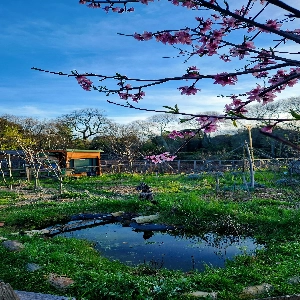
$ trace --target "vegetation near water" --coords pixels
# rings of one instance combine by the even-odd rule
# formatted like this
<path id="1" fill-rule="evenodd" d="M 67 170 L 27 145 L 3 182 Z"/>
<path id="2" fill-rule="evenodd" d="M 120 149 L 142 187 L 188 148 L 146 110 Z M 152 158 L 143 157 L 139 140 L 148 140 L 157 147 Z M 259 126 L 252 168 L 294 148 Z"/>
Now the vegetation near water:
<path id="1" fill-rule="evenodd" d="M 25 248 L 17 252 L 12 252 L 0 245 L 0 279 L 10 284 L 14 289 L 72 296 L 78 299 L 189 299 L 194 297 L 187 295 L 194 291 L 217 292 L 218 299 L 239 299 L 244 287 L 268 283 L 274 287 L 266 294 L 261 294 L 255 298 L 300 293 L 300 284 L 295 278 L 300 275 L 300 209 L 300 189 L 293 185 L 297 178 L 291 178 L 281 172 L 260 171 L 256 173 L 256 181 L 261 185 L 253 190 L 243 185 L 242 179 L 227 172 L 219 178 L 219 183 L 216 187 L 216 178 L 211 174 L 189 176 L 184 174 L 168 175 L 111 174 L 74 180 L 66 179 L 64 185 L 66 192 L 58 197 L 55 190 L 59 184 L 51 179 L 44 179 L 40 182 L 44 192 L 34 192 L 30 184 L 24 185 L 23 189 L 0 190 L 0 222 L 5 223 L 0 229 L 0 237 L 24 242 Z M 48 238 L 37 235 L 31 237 L 23 233 L 27 230 L 45 228 L 51 225 L 67 222 L 73 214 L 98 212 L 109 213 L 118 211 L 130 212 L 147 215 L 159 212 L 161 222 L 167 224 L 184 225 L 186 232 L 200 236 L 208 232 L 215 232 L 219 234 L 252 236 L 259 242 L 266 244 L 265 249 L 257 251 L 255 255 L 241 255 L 232 261 L 228 261 L 225 268 L 214 268 L 208 265 L 203 273 L 193 269 L 189 272 L 174 271 L 156 267 L 146 263 L 136 267 L 129 267 L 117 261 L 110 261 L 94 250 L 93 245 L 85 241 L 60 237 Z M 65 290 L 57 290 L 48 283 L 46 279 L 48 273 L 64 275 L 73 279 L 75 283 Z M 139 199 L 135 186 L 142 182 L 146 183 L 153 189 L 155 203 Z M 43 268 L 30 273 L 26 268 L 26 263 L 35 263 Z M 278 183 L 285 176 L 286 178 Z"/>

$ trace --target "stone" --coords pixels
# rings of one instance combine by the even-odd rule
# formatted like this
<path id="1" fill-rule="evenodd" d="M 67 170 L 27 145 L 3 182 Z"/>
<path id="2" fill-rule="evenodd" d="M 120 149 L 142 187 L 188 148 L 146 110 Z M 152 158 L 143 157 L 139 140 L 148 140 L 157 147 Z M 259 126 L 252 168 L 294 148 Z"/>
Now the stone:
<path id="1" fill-rule="evenodd" d="M 123 215 L 125 213 L 123 211 L 120 211 L 116 212 L 110 214 L 114 217 L 119 217 Z"/>
<path id="2" fill-rule="evenodd" d="M 158 219 L 159 218 L 159 214 L 154 214 L 156 215 L 143 216 L 132 218 L 132 220 L 139 224 L 144 223 L 148 223 Z"/>
<path id="3" fill-rule="evenodd" d="M 241 299 L 250 299 L 262 294 L 270 292 L 273 288 L 273 286 L 267 283 L 262 283 L 264 284 L 253 286 L 251 286 L 244 288 L 240 296 Z"/>
<path id="4" fill-rule="evenodd" d="M 213 299 L 217 299 L 217 293 L 215 292 L 206 292 L 200 291 L 196 291 L 191 293 L 187 293 L 184 295 L 191 296 L 199 298 Z"/>
<path id="5" fill-rule="evenodd" d="M 42 267 L 37 264 L 33 263 L 27 263 L 26 266 L 26 270 L 30 272 L 33 272 L 38 270 L 42 268 Z"/>
<path id="6" fill-rule="evenodd" d="M 20 242 L 15 240 L 7 240 L 3 242 L 2 241 L 2 245 L 6 248 L 11 251 L 18 251 L 22 250 L 25 246 Z"/>
<path id="7" fill-rule="evenodd" d="M 299 284 L 300 282 L 300 276 L 293 276 L 295 277 L 288 278 L 287 282 L 290 284 Z"/>
<path id="8" fill-rule="evenodd" d="M 48 280 L 49 284 L 50 284 L 56 288 L 62 290 L 67 288 L 71 285 L 74 284 L 74 280 L 65 276 L 59 275 L 54 273 L 50 273 L 48 277 Z"/>
<path id="9" fill-rule="evenodd" d="M 40 235 L 49 234 L 50 231 L 46 229 L 41 229 L 43 230 L 37 230 L 25 231 L 25 234 L 31 237 L 35 235 Z"/>
<path id="10" fill-rule="evenodd" d="M 5 284 L 4 282 L 0 282 L 0 299 L 3 300 L 20 300 L 19 296 L 17 295 L 10 285 L 11 284 Z"/>

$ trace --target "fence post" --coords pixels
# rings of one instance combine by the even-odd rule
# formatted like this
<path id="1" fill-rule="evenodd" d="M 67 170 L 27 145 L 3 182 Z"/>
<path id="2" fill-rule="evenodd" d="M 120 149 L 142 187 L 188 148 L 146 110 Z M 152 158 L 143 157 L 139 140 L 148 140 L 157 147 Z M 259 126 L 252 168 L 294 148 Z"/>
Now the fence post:
<path id="1" fill-rule="evenodd" d="M 180 171 L 180 160 L 178 160 L 177 165 L 177 170 L 179 174 Z"/>

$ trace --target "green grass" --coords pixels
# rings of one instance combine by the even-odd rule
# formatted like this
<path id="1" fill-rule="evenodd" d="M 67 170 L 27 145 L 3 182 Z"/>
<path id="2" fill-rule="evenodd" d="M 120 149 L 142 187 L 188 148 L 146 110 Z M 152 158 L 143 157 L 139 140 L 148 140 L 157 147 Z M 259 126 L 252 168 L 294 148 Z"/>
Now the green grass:
<path id="1" fill-rule="evenodd" d="M 276 181 L 282 175 L 269 172 L 260 172 L 255 175 L 258 182 L 266 186 L 253 191 L 241 188 L 243 182 L 238 175 L 226 174 L 220 178 L 219 189 L 216 191 L 216 178 L 208 173 L 192 179 L 184 175 L 158 175 L 119 174 L 75 180 L 65 180 L 64 185 L 66 192 L 61 196 L 44 202 L 39 195 L 36 201 L 19 206 L 23 199 L 15 192 L 0 191 L 0 199 L 4 199 L 0 212 L 0 221 L 5 221 L 5 226 L 0 229 L 0 236 L 19 240 L 25 244 L 25 249 L 19 252 L 10 252 L 0 245 L 0 279 L 11 284 L 15 289 L 74 296 L 79 299 L 189 299 L 185 294 L 192 291 L 218 292 L 218 299 L 238 299 L 243 288 L 252 285 L 267 283 L 272 284 L 274 288 L 269 294 L 260 297 L 300 293 L 300 284 L 290 284 L 287 279 L 300 275 L 300 213 L 297 207 L 300 195 L 295 187 L 275 185 Z M 216 232 L 220 234 L 236 234 L 255 237 L 257 241 L 265 244 L 265 249 L 252 256 L 245 255 L 228 262 L 225 268 L 213 268 L 208 266 L 204 272 L 191 271 L 187 273 L 154 268 L 149 265 L 130 267 L 118 262 L 105 259 L 95 251 L 92 244 L 82 241 L 57 237 L 50 239 L 36 236 L 12 235 L 13 232 L 22 232 L 28 229 L 44 228 L 50 225 L 67 222 L 72 215 L 85 212 L 100 212 L 107 213 L 119 210 L 144 214 L 160 213 L 160 221 L 169 224 L 184 225 L 188 234 L 196 234 L 200 236 L 208 232 Z M 76 283 L 66 291 L 57 291 L 46 282 L 45 278 L 50 272 L 70 276 Z M 154 204 L 138 199 L 138 192 L 133 189 L 142 181 L 151 186 L 158 204 Z M 25 265 L 30 262 L 39 264 L 42 268 L 35 272 L 26 272 Z M 44 189 L 57 188 L 57 182 L 46 180 L 41 182 Z M 120 187 L 130 189 L 130 193 L 120 193 Z"/>

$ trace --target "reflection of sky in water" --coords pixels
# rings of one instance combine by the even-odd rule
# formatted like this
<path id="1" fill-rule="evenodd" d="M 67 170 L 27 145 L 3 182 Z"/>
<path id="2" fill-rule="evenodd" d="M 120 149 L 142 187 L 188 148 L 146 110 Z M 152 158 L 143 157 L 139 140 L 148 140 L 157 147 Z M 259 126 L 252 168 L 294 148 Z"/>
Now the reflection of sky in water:
<path id="1" fill-rule="evenodd" d="M 246 253 L 251 254 L 257 249 L 261 249 L 263 246 L 255 244 L 254 240 L 250 238 L 241 238 L 225 237 L 221 238 L 216 235 L 211 233 L 205 235 L 204 239 L 196 237 L 193 238 L 169 235 L 168 233 L 154 232 L 148 236 L 148 240 L 143 238 L 144 232 L 136 232 L 130 227 L 123 227 L 118 224 L 108 224 L 76 231 L 60 234 L 60 236 L 71 237 L 88 240 L 95 243 L 95 248 L 105 257 L 112 259 L 117 259 L 124 263 L 131 265 L 155 262 L 160 266 L 163 260 L 163 267 L 170 269 L 179 269 L 184 271 L 188 271 L 194 268 L 200 271 L 204 269 L 204 264 L 220 267 L 224 266 L 226 259 L 230 259 L 237 255 Z"/>

